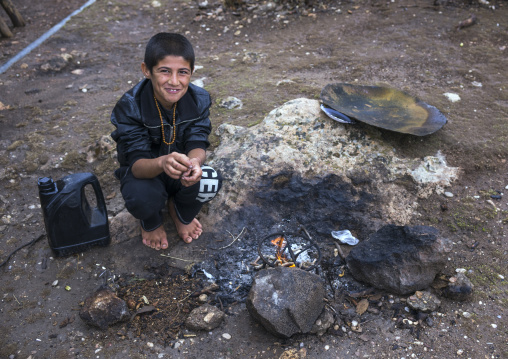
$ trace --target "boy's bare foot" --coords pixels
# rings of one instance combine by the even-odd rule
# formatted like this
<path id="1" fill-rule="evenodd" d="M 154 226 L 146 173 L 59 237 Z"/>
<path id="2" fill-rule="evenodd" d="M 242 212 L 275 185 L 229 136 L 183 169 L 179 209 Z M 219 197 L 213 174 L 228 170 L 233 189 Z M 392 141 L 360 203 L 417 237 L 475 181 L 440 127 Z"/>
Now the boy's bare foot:
<path id="1" fill-rule="evenodd" d="M 162 249 L 166 249 L 168 246 L 167 236 L 163 225 L 162 225 L 153 231 L 148 232 L 141 228 L 142 236 L 142 242 L 147 246 L 154 249 L 158 250 Z"/>
<path id="2" fill-rule="evenodd" d="M 168 206 L 170 215 L 176 227 L 178 233 L 185 243 L 191 243 L 193 239 L 197 239 L 202 233 L 202 225 L 198 220 L 194 218 L 193 221 L 186 225 L 182 223 L 179 219 L 177 215 L 174 207 L 174 203 L 170 199 L 170 202 Z"/>

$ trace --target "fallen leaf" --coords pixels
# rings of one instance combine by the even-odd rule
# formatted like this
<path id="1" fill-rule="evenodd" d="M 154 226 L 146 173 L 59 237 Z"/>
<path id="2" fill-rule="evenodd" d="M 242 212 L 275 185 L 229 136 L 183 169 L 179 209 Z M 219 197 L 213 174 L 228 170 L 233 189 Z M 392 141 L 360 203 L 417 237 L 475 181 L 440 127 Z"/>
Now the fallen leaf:
<path id="1" fill-rule="evenodd" d="M 157 309 L 153 306 L 149 305 L 148 306 L 144 306 L 138 309 L 131 317 L 131 321 L 138 315 L 144 313 L 146 313 L 151 312 L 156 310 Z"/>
<path id="2" fill-rule="evenodd" d="M 12 107 L 8 105 L 4 105 L 1 101 L 0 103 L 0 110 L 4 110 L 8 109 L 7 110 L 12 108 Z"/>
<path id="3" fill-rule="evenodd" d="M 61 322 L 59 326 L 61 328 L 63 328 L 69 324 L 73 322 L 74 322 L 75 317 L 73 315 L 72 317 L 68 317 Z"/>
<path id="4" fill-rule="evenodd" d="M 356 307 L 356 312 L 360 315 L 361 315 L 367 310 L 369 305 L 369 301 L 367 299 L 363 299 L 359 301 Z"/>

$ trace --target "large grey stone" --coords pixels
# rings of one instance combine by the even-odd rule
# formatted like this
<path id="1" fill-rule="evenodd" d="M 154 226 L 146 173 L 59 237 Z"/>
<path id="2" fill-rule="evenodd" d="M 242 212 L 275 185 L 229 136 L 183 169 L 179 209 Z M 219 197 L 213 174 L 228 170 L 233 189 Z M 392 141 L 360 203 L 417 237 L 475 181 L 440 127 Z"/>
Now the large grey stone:
<path id="1" fill-rule="evenodd" d="M 424 289 L 429 286 L 445 264 L 446 258 L 445 254 L 448 250 L 449 241 L 440 237 L 438 229 L 428 226 L 416 226 L 412 227 L 404 226 L 386 225 L 372 235 L 367 240 L 362 242 L 352 249 L 346 259 L 347 265 L 355 279 L 369 284 L 377 288 L 386 290 L 401 295 Z"/>
<path id="2" fill-rule="evenodd" d="M 459 176 L 459 169 L 447 166 L 444 156 L 438 152 L 435 156 L 430 156 L 423 158 L 400 158 L 394 149 L 377 135 L 375 128 L 368 132 L 358 126 L 341 124 L 328 118 L 321 110 L 319 101 L 301 98 L 292 100 L 273 110 L 257 125 L 250 127 L 242 127 L 224 123 L 218 127 L 217 133 L 220 137 L 220 144 L 209 157 L 208 164 L 221 171 L 225 181 L 223 189 L 208 205 L 210 215 L 200 218 L 205 225 L 212 225 L 235 210 L 244 207 L 245 203 L 250 203 L 249 195 L 260 185 L 260 179 L 278 176 L 282 173 L 289 173 L 305 182 L 323 178 L 332 174 L 345 183 L 350 183 L 357 188 L 363 189 L 372 188 L 376 197 L 376 206 L 379 210 L 379 223 L 393 223 L 401 225 L 409 223 L 417 210 L 417 198 L 427 197 L 436 192 L 441 193 Z"/>
<path id="3" fill-rule="evenodd" d="M 323 309 L 325 292 L 324 285 L 320 277 L 312 273 L 295 268 L 277 267 L 278 268 L 261 270 L 255 278 L 246 302 L 247 308 L 254 319 L 262 324 L 266 330 L 276 336 L 288 338 L 297 333 L 309 333 Z"/>
<path id="4" fill-rule="evenodd" d="M 107 287 L 101 287 L 84 301 L 84 305 L 79 314 L 82 320 L 88 324 L 99 328 L 104 329 L 116 323 L 128 320 L 131 316 L 125 301 L 116 296 L 114 291 Z"/>

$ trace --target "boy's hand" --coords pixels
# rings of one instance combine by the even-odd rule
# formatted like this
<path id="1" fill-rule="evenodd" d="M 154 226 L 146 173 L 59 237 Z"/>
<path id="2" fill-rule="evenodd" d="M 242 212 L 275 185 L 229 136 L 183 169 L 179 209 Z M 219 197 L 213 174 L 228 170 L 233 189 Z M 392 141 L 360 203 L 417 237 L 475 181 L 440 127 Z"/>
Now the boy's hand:
<path id="1" fill-rule="evenodd" d="M 170 177 L 174 179 L 178 179 L 182 178 L 183 174 L 188 172 L 189 168 L 193 166 L 193 164 L 189 158 L 185 155 L 180 153 L 173 152 L 165 156 L 160 157 L 161 161 L 161 166 L 164 172 Z"/>
<path id="2" fill-rule="evenodd" d="M 190 158 L 191 165 L 186 169 L 188 170 L 184 172 L 181 177 L 181 182 L 183 186 L 188 187 L 200 181 L 202 174 L 202 172 L 199 160 L 196 158 L 192 158 L 191 160 Z"/>

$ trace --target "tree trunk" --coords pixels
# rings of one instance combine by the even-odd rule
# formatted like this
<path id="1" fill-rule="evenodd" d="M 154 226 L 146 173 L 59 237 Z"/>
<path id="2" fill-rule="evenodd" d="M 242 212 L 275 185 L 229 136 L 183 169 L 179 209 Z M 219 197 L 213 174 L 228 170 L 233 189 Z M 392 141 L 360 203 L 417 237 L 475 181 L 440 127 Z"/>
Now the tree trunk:
<path id="1" fill-rule="evenodd" d="M 0 0 L 0 3 L 7 13 L 13 23 L 14 27 L 20 27 L 25 26 L 25 22 L 23 18 L 19 12 L 14 6 L 10 0 Z"/>
<path id="2" fill-rule="evenodd" d="M 9 28 L 3 19 L 3 18 L 0 17 L 0 33 L 2 37 L 5 37 L 9 38 L 13 36 L 13 35 Z"/>

